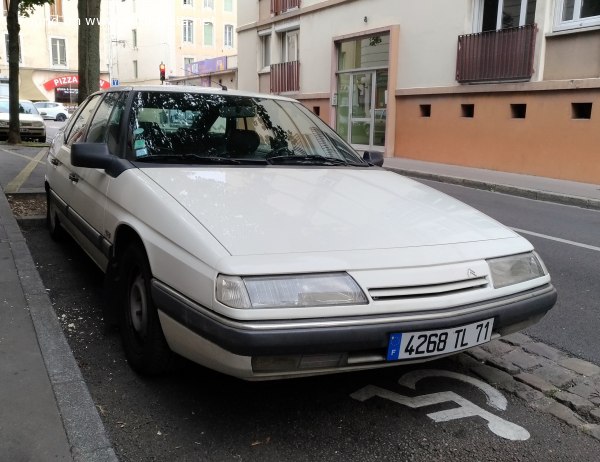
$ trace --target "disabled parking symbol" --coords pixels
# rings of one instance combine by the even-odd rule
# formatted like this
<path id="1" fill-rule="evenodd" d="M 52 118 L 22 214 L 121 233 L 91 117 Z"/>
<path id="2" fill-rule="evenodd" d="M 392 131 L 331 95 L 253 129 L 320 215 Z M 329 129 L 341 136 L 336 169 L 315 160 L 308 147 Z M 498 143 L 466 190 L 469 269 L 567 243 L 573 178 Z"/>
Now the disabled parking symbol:
<path id="1" fill-rule="evenodd" d="M 447 391 L 411 397 L 402 395 L 383 388 L 372 385 L 368 385 L 350 395 L 354 399 L 362 402 L 377 396 L 414 409 L 442 403 L 452 402 L 458 405 L 457 407 L 427 414 L 427 416 L 435 422 L 445 422 L 475 416 L 483 418 L 487 423 L 488 429 L 498 436 L 512 441 L 524 441 L 530 438 L 529 432 L 522 427 L 499 417 L 489 412 L 454 392 Z M 488 384 L 472 377 L 450 371 L 438 370 L 415 370 L 404 375 L 399 379 L 399 384 L 415 391 L 417 383 L 424 378 L 437 377 L 452 378 L 475 386 L 485 394 L 487 405 L 503 412 L 507 407 L 507 400 L 501 393 Z"/>

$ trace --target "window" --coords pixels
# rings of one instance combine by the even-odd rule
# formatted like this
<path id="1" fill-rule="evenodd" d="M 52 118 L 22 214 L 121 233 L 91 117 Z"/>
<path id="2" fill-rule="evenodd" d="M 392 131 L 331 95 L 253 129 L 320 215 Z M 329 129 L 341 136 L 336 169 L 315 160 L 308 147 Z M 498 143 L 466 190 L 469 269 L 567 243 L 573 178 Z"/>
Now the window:
<path id="1" fill-rule="evenodd" d="M 122 93 L 113 92 L 106 95 L 100 104 L 90 124 L 90 128 L 86 138 L 86 142 L 95 143 L 102 143 L 106 141 L 108 123 L 115 104 L 119 97 Z"/>
<path id="2" fill-rule="evenodd" d="M 50 20 L 56 22 L 62 22 L 64 21 L 62 5 L 62 0 L 53 0 L 55 1 L 51 4 L 50 5 Z"/>
<path id="3" fill-rule="evenodd" d="M 474 116 L 474 104 L 461 104 L 461 116 L 464 118 L 473 118 Z"/>
<path id="4" fill-rule="evenodd" d="M 133 62 L 133 73 L 134 79 L 138 79 L 138 62 L 139 61 L 135 60 Z"/>
<path id="5" fill-rule="evenodd" d="M 185 19 L 187 20 L 183 20 L 183 41 L 187 43 L 193 43 L 194 41 L 194 22 L 193 20 L 189 20 Z"/>
<path id="6" fill-rule="evenodd" d="M 223 8 L 224 6 L 224 11 L 229 12 L 233 12 L 233 0 L 224 0 L 224 3 Z"/>
<path id="7" fill-rule="evenodd" d="M 499 30 L 513 27 L 517 27 L 529 24 L 533 24 L 535 20 L 536 0 L 480 0 L 479 5 L 479 31 L 486 31 Z"/>
<path id="8" fill-rule="evenodd" d="M 287 62 L 298 61 L 299 57 L 298 42 L 299 30 L 295 29 L 297 30 L 288 31 L 283 34 L 281 43 L 282 47 L 282 51 L 281 55 L 282 59 L 282 62 Z"/>
<path id="9" fill-rule="evenodd" d="M 212 23 L 210 22 L 205 22 L 204 25 L 204 45 L 207 46 L 213 46 L 213 30 L 214 28 Z"/>
<path id="10" fill-rule="evenodd" d="M 52 66 L 66 66 L 67 63 L 66 58 L 66 50 L 65 39 L 57 38 L 51 38 L 51 48 Z"/>
<path id="11" fill-rule="evenodd" d="M 572 103 L 572 119 L 591 119 L 592 107 L 593 103 L 589 102 L 585 103 Z"/>
<path id="12" fill-rule="evenodd" d="M 233 43 L 234 27 L 231 25 L 225 25 L 224 28 L 224 46 L 227 47 L 233 47 Z"/>
<path id="13" fill-rule="evenodd" d="M 5 35 L 5 43 L 6 55 L 5 53 L 6 58 L 6 62 L 10 61 L 9 60 L 9 35 L 7 32 Z M 19 38 L 19 63 L 22 63 L 21 47 L 20 40 L 20 36 Z"/>
<path id="14" fill-rule="evenodd" d="M 71 125 L 66 129 L 65 133 L 68 133 L 66 144 L 70 146 L 73 142 L 81 140 L 86 130 L 87 125 L 102 95 L 99 94 L 92 97 L 84 107 L 72 119 Z"/>
<path id="15" fill-rule="evenodd" d="M 555 29 L 560 30 L 586 27 L 600 24 L 600 1 L 596 0 L 558 0 L 555 25 Z"/>
<path id="16" fill-rule="evenodd" d="M 132 31 L 132 46 L 135 48 L 137 48 L 138 43 L 137 42 L 137 31 L 138 30 L 134 29 Z"/>
<path id="17" fill-rule="evenodd" d="M 214 7 L 214 0 L 204 0 L 204 8 L 208 8 L 213 9 Z"/>
<path id="18" fill-rule="evenodd" d="M 264 35 L 260 35 L 261 49 L 261 63 L 263 68 L 269 67 L 271 63 L 271 35 L 269 31 L 269 34 Z"/>
<path id="19" fill-rule="evenodd" d="M 510 104 L 511 114 L 511 118 L 516 119 L 525 119 L 526 117 L 526 113 L 527 105 L 522 103 L 518 103 L 520 104 Z"/>
<path id="20" fill-rule="evenodd" d="M 183 0 L 183 5 L 188 6 L 193 6 L 193 0 Z"/>
<path id="21" fill-rule="evenodd" d="M 431 116 L 431 104 L 421 104 L 420 107 L 420 113 L 421 117 L 426 118 L 430 118 Z"/>
<path id="22" fill-rule="evenodd" d="M 4 16 L 7 16 L 8 10 L 8 4 L 9 0 L 3 0 L 3 8 Z"/>

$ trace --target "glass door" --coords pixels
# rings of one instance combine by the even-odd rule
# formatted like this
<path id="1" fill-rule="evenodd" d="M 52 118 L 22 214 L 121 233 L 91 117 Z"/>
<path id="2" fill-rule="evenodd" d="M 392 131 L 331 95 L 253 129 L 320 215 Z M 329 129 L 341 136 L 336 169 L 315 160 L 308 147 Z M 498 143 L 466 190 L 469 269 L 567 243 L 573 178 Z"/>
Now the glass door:
<path id="1" fill-rule="evenodd" d="M 350 75 L 350 114 L 349 139 L 350 143 L 360 149 L 368 149 L 372 144 L 373 113 L 374 87 L 373 83 L 374 79 L 374 72 L 358 72 Z"/>

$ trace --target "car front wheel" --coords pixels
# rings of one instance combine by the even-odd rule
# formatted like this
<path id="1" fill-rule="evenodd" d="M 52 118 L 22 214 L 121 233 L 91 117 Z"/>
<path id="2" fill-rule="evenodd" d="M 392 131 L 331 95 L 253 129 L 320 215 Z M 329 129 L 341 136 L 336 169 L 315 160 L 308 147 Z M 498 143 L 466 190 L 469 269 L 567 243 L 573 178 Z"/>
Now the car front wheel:
<path id="1" fill-rule="evenodd" d="M 127 248 L 120 259 L 120 308 L 119 322 L 122 340 L 126 356 L 132 368 L 139 373 L 146 375 L 156 375 L 166 372 L 171 366 L 172 354 L 164 337 L 156 308 L 152 300 L 151 291 L 151 271 L 145 251 L 140 244 L 134 243 Z"/>
<path id="2" fill-rule="evenodd" d="M 51 194 L 48 192 L 46 195 L 46 222 L 48 230 L 50 235 L 53 240 L 58 241 L 62 237 L 63 231 L 57 216 L 54 204 L 52 198 Z"/>
<path id="3" fill-rule="evenodd" d="M 66 115 L 61 113 L 59 113 L 58 115 L 57 113 L 55 120 L 61 122 L 66 120 Z"/>

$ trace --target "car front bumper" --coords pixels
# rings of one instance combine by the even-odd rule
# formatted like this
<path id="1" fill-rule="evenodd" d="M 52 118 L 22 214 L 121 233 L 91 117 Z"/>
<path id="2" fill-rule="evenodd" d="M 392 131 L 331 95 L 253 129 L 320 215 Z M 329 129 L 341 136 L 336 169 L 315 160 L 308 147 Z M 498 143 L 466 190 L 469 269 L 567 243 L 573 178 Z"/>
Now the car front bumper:
<path id="1" fill-rule="evenodd" d="M 226 373 L 247 379 L 273 378 L 273 372 L 264 374 L 255 370 L 257 358 L 282 358 L 295 356 L 314 357 L 340 353 L 340 360 L 334 367 L 324 370 L 316 366 L 301 370 L 282 365 L 281 371 L 275 371 L 275 376 L 306 375 L 331 371 L 352 370 L 404 363 L 386 361 L 386 353 L 391 333 L 414 332 L 453 328 L 494 317 L 493 339 L 522 329 L 540 320 L 555 304 L 557 297 L 556 289 L 550 284 L 511 296 L 475 304 L 430 311 L 359 317 L 281 321 L 243 322 L 226 318 L 189 300 L 155 279 L 152 286 L 152 296 L 161 316 L 167 340 L 174 350 L 195 361 Z M 247 364 L 239 370 L 240 364 Z"/>

